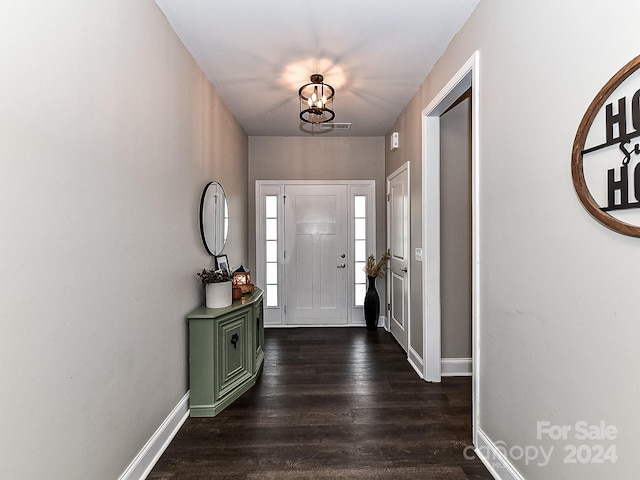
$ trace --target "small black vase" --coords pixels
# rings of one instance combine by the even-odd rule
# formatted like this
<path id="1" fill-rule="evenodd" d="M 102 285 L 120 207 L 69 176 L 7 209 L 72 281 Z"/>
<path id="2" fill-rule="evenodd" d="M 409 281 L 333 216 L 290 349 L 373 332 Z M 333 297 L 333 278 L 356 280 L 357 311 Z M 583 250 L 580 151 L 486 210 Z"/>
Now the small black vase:
<path id="1" fill-rule="evenodd" d="M 372 277 L 368 277 L 368 287 L 364 301 L 364 315 L 367 329 L 373 331 L 377 329 L 377 327 L 380 309 L 379 296 L 375 286 L 376 277 Z"/>

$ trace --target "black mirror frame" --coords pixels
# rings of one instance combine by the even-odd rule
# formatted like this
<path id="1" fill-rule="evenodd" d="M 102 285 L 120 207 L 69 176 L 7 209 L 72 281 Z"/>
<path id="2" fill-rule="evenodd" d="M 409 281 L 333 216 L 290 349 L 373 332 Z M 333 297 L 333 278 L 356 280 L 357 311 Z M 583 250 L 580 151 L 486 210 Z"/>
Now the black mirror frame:
<path id="1" fill-rule="evenodd" d="M 214 251 L 215 249 L 215 244 L 213 251 L 210 247 L 205 234 L 204 223 L 204 208 L 205 200 L 207 193 L 208 189 L 213 185 L 218 186 L 221 190 L 223 194 L 226 203 L 227 203 L 226 196 L 224 189 L 220 183 L 216 181 L 213 181 L 206 184 L 202 192 L 200 201 L 199 216 L 199 222 L 201 237 L 204 246 L 206 251 L 212 256 L 217 256 L 215 255 L 220 254 L 226 244 L 227 237 L 223 238 L 221 247 L 219 252 Z"/>

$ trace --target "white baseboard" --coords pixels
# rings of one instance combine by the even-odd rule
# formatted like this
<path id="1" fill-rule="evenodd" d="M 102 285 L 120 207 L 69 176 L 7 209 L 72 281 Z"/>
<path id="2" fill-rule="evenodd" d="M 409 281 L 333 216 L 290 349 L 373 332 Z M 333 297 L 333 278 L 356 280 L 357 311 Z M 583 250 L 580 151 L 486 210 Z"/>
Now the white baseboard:
<path id="1" fill-rule="evenodd" d="M 424 367 L 423 360 L 415 350 L 410 346 L 409 347 L 408 355 L 407 359 L 409 363 L 412 367 L 418 374 L 421 379 L 424 379 Z"/>
<path id="2" fill-rule="evenodd" d="M 477 431 L 477 444 L 475 450 L 475 454 L 487 468 L 493 477 L 497 480 L 525 480 L 523 476 L 518 472 L 491 439 L 479 428 Z"/>
<path id="3" fill-rule="evenodd" d="M 472 376 L 472 358 L 441 358 L 441 376 Z"/>
<path id="4" fill-rule="evenodd" d="M 187 392 L 159 427 L 119 478 L 119 480 L 144 480 L 177 433 L 180 428 L 189 416 L 189 392 Z"/>
<path id="5" fill-rule="evenodd" d="M 328 324 L 324 325 L 318 324 L 265 324 L 265 329 L 274 328 L 327 328 L 350 327 L 357 327 L 359 328 L 366 327 L 366 324 L 363 319 L 361 323 L 355 323 L 334 325 Z M 380 327 L 384 328 L 388 331 L 386 327 L 386 317 L 380 315 L 377 326 L 379 329 Z"/>

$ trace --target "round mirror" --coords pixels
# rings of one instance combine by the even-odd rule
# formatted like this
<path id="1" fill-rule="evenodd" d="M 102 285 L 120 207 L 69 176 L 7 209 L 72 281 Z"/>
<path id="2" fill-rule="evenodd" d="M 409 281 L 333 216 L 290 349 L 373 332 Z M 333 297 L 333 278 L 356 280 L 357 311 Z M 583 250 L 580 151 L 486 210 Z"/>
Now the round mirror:
<path id="1" fill-rule="evenodd" d="M 220 254 L 225 245 L 227 237 L 229 224 L 229 215 L 227 202 L 225 193 L 222 187 L 219 183 L 214 181 L 207 184 L 202 193 L 200 205 L 200 229 L 203 242 L 205 248 L 209 254 L 214 255 Z"/>

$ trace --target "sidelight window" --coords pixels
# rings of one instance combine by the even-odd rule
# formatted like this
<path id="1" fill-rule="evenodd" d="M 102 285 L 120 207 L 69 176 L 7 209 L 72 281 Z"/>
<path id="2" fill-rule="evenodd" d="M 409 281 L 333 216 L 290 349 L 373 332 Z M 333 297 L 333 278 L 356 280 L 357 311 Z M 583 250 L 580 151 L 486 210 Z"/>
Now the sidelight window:
<path id="1" fill-rule="evenodd" d="M 366 264 L 367 238 L 367 197 L 364 195 L 354 195 L 354 284 L 354 302 L 355 306 L 362 306 L 364 302 L 364 298 L 366 291 L 366 275 L 364 269 Z"/>
<path id="2" fill-rule="evenodd" d="M 266 195 L 265 198 L 265 246 L 266 253 L 265 257 L 266 263 L 265 287 L 266 307 L 278 307 L 278 209 L 278 195 Z"/>

